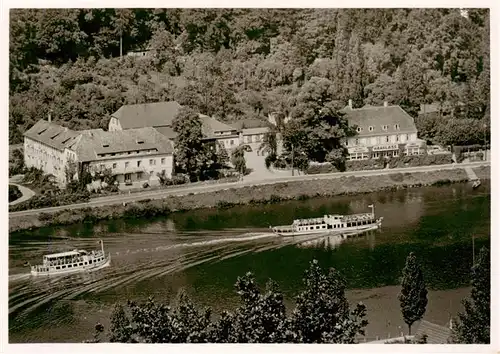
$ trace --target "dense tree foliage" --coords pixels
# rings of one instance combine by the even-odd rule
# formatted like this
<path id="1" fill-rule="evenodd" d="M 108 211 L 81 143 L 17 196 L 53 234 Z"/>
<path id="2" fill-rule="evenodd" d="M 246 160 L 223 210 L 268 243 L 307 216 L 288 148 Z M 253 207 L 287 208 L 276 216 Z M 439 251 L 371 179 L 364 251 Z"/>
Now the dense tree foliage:
<path id="1" fill-rule="evenodd" d="M 490 304 L 491 285 L 490 278 L 491 271 L 490 258 L 490 254 L 488 249 L 482 247 L 478 258 L 472 269 L 472 282 L 471 298 L 463 300 L 464 312 L 459 314 L 459 320 L 454 329 L 454 339 L 457 343 L 472 344 L 490 344 L 490 315 L 491 311 Z"/>
<path id="2" fill-rule="evenodd" d="M 402 273 L 401 282 L 401 290 L 398 297 L 400 302 L 402 315 L 405 322 L 408 326 L 410 336 L 412 323 L 421 320 L 425 312 L 428 301 L 427 296 L 428 291 L 427 291 L 421 268 L 414 254 L 410 253 L 406 260 L 406 263 Z"/>
<path id="3" fill-rule="evenodd" d="M 218 177 L 218 172 L 227 162 L 227 152 L 221 148 L 219 155 L 213 145 L 204 141 L 202 129 L 202 123 L 198 114 L 192 109 L 188 107 L 183 107 L 173 121 L 172 128 L 177 134 L 175 141 L 175 162 L 176 172 L 183 173 L 189 176 L 191 181 L 208 179 Z"/>
<path id="4" fill-rule="evenodd" d="M 479 143 L 489 138 L 490 105 L 489 9 L 468 9 L 468 16 L 462 16 L 458 9 L 121 9 L 16 9 L 10 11 L 10 143 L 20 142 L 23 132 L 50 111 L 54 120 L 76 129 L 106 127 L 111 114 L 124 104 L 174 100 L 195 110 L 225 120 L 236 120 L 246 117 L 263 117 L 272 112 L 301 118 L 303 113 L 310 117 L 307 99 L 327 97 L 337 109 L 351 99 L 356 107 L 382 104 L 384 100 L 401 106 L 415 117 L 422 103 L 438 102 L 442 108 L 435 123 L 426 130 L 426 140 L 452 144 Z M 137 58 L 125 56 L 120 59 L 120 47 L 124 53 L 134 49 L 150 49 L 149 56 Z M 462 135 L 471 126 L 474 131 L 471 137 Z M 322 158 L 323 153 L 312 147 L 306 147 Z M 333 159 L 341 161 L 339 150 L 335 149 Z"/>
<path id="5" fill-rule="evenodd" d="M 240 146 L 232 151 L 231 157 L 231 161 L 236 171 L 242 176 L 245 174 L 247 168 L 246 167 L 246 163 L 244 146 Z"/>
<path id="6" fill-rule="evenodd" d="M 182 291 L 173 307 L 155 302 L 152 298 L 141 304 L 130 301 L 126 307 L 117 304 L 112 314 L 109 335 L 110 342 L 138 343 L 355 343 L 358 335 L 363 335 L 363 330 L 368 323 L 364 318 L 367 310 L 363 304 L 358 304 L 352 311 L 345 296 L 345 280 L 333 269 L 326 273 L 314 259 L 304 277 L 305 290 L 297 296 L 297 305 L 292 314 L 287 316 L 282 294 L 276 283 L 270 280 L 263 291 L 258 287 L 252 272 L 238 278 L 235 287 L 240 299 L 240 305 L 233 311 L 224 311 L 216 318 L 211 316 L 211 309 L 198 309 Z"/>

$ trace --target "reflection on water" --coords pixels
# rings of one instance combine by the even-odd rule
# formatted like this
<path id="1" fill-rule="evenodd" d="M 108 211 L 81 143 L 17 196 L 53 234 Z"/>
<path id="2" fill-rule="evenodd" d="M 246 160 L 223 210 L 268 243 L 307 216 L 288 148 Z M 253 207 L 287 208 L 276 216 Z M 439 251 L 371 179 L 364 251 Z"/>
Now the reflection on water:
<path id="1" fill-rule="evenodd" d="M 9 242 L 9 340 L 14 341 L 80 341 L 88 338 L 96 321 L 106 321 L 115 302 L 125 302 L 129 299 L 144 300 L 151 296 L 167 301 L 184 287 L 196 302 L 213 307 L 216 311 L 233 306 L 238 302 L 233 286 L 237 276 L 253 271 L 260 284 L 271 278 L 277 282 L 288 300 L 293 298 L 301 288 L 301 278 L 311 259 L 316 257 L 323 266 L 335 267 L 344 275 L 350 288 L 372 288 L 397 284 L 400 271 L 409 252 L 414 251 L 421 259 L 429 288 L 453 289 L 467 285 L 472 256 L 470 235 L 475 235 L 476 249 L 489 244 L 489 189 L 484 186 L 474 192 L 464 184 L 450 187 L 422 189 L 337 198 L 326 198 L 272 205 L 246 206 L 225 210 L 200 210 L 176 214 L 166 218 L 123 220 L 49 228 L 10 234 Z M 375 214 L 385 217 L 381 230 L 346 239 L 333 235 L 279 237 L 269 232 L 268 225 L 288 224 L 297 218 L 305 218 L 337 213 L 346 214 L 365 212 L 372 202 L 376 205 Z M 23 264 L 27 261 L 34 265 L 40 263 L 44 254 L 76 249 L 94 249 L 98 239 L 103 239 L 106 252 L 111 252 L 112 265 L 101 271 L 54 278 L 32 278 Z"/>

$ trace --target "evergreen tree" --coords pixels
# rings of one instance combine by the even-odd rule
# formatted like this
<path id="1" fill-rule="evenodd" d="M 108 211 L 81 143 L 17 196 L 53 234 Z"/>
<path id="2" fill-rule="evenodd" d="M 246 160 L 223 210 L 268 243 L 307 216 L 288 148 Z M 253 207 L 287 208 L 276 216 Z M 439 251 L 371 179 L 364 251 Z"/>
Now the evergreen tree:
<path id="1" fill-rule="evenodd" d="M 411 335 L 411 325 L 422 318 L 426 310 L 426 306 L 428 302 L 427 297 L 427 291 L 424 280 L 422 271 L 420 266 L 416 259 L 416 256 L 412 253 L 407 257 L 401 280 L 401 286 L 402 288 L 399 297 L 403 318 L 409 329 L 409 335 Z"/>
<path id="2" fill-rule="evenodd" d="M 459 343 L 472 344 L 490 344 L 490 301 L 490 259 L 489 250 L 483 247 L 480 251 L 477 261 L 472 268 L 472 281 L 471 299 L 465 299 L 463 302 L 465 312 L 458 314 L 459 320 L 454 329 L 454 341 Z"/>

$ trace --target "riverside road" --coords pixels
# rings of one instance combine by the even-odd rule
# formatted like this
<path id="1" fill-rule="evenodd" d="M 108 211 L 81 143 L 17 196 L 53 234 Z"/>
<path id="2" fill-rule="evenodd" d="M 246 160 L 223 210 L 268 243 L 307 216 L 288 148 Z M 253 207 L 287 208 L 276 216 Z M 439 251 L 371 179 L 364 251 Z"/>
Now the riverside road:
<path id="1" fill-rule="evenodd" d="M 148 199 L 161 199 L 171 196 L 181 196 L 185 195 L 212 192 L 220 190 L 227 190 L 233 188 L 239 188 L 250 186 L 266 185 L 286 182 L 329 179 L 352 176 L 361 177 L 365 176 L 386 175 L 400 172 L 405 173 L 428 172 L 433 171 L 471 168 L 490 165 L 490 161 L 481 161 L 468 163 L 441 165 L 400 168 L 379 170 L 342 172 L 325 174 L 290 176 L 277 176 L 272 178 L 223 183 L 211 185 L 197 185 L 175 187 L 162 190 L 147 191 L 93 198 L 89 202 L 53 207 L 34 209 L 9 213 L 9 218 L 35 215 L 44 212 L 51 212 L 72 209 L 79 209 L 91 207 L 95 207 L 108 206 Z"/>

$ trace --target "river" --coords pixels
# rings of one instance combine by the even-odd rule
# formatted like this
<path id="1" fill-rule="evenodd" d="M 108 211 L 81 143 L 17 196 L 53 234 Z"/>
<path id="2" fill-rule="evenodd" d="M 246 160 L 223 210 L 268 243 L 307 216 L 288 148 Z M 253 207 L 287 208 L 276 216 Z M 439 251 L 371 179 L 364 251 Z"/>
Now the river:
<path id="1" fill-rule="evenodd" d="M 469 184 L 456 184 L 451 186 L 420 188 L 401 191 L 369 194 L 352 197 L 320 198 L 269 205 L 241 206 L 225 210 L 196 210 L 148 220 L 139 219 L 107 221 L 94 224 L 79 224 L 11 233 L 9 239 L 9 342 L 79 342 L 92 337 L 94 324 L 100 320 L 106 327 L 115 302 L 124 303 L 128 300 L 144 300 L 151 296 L 160 301 L 172 300 L 181 288 L 185 289 L 193 300 L 203 306 L 210 306 L 216 312 L 238 306 L 238 298 L 233 288 L 237 277 L 251 270 L 262 285 L 270 278 L 277 282 L 284 294 L 287 307 L 292 308 L 294 298 L 302 288 L 302 274 L 314 257 L 325 267 L 336 267 L 348 281 L 348 297 L 351 302 L 362 301 L 368 306 L 367 338 L 399 333 L 404 325 L 399 310 L 397 296 L 399 275 L 409 252 L 415 252 L 422 265 L 429 291 L 429 304 L 424 318 L 443 325 L 462 308 L 459 301 L 470 292 L 469 283 L 474 241 L 475 252 L 490 244 L 490 186 L 485 184 L 474 191 Z M 376 215 L 385 217 L 381 230 L 340 242 L 336 237 L 280 238 L 269 233 L 268 225 L 289 224 L 293 219 L 320 216 L 327 213 L 346 213 L 368 212 L 367 205 L 374 203 Z M 43 254 L 78 249 L 97 249 L 100 238 L 113 258 L 111 266 L 97 272 L 49 279 L 30 277 L 24 263 L 39 264 Z"/>

